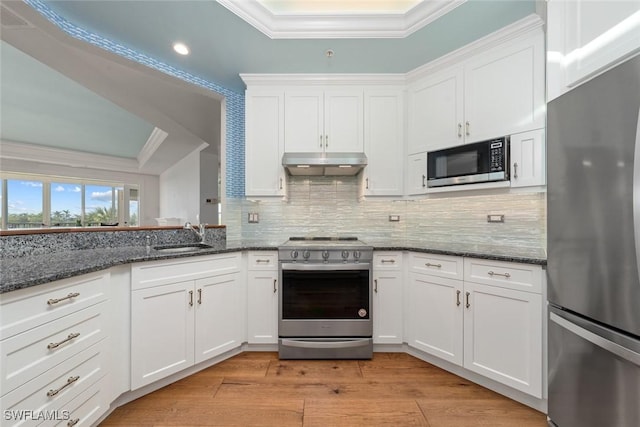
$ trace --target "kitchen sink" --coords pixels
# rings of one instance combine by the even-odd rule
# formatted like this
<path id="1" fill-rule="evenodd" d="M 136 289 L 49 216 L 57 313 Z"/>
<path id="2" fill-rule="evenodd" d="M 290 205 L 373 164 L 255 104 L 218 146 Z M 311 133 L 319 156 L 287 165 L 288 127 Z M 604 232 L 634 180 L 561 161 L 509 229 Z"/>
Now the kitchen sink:
<path id="1" fill-rule="evenodd" d="M 154 251 L 155 250 L 162 253 L 174 253 L 195 252 L 203 250 L 212 249 L 212 246 L 206 244 L 200 243 L 193 244 L 186 244 L 166 246 L 158 246 L 154 247 Z"/>

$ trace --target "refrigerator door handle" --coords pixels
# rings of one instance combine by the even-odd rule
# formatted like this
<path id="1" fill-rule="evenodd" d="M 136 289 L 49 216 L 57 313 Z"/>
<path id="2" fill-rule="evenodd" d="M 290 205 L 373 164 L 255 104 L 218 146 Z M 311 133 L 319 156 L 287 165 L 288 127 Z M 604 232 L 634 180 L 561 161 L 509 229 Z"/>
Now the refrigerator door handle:
<path id="1" fill-rule="evenodd" d="M 639 107 L 635 139 L 634 156 L 632 194 L 633 200 L 633 212 L 634 234 L 634 240 L 637 260 L 636 265 L 639 278 L 640 276 L 640 109 Z"/>
<path id="2" fill-rule="evenodd" d="M 608 340 L 575 324 L 552 312 L 550 315 L 550 320 L 560 326 L 588 341 L 602 348 L 607 351 L 616 355 L 625 360 L 638 366 L 640 366 L 640 354 Z"/>

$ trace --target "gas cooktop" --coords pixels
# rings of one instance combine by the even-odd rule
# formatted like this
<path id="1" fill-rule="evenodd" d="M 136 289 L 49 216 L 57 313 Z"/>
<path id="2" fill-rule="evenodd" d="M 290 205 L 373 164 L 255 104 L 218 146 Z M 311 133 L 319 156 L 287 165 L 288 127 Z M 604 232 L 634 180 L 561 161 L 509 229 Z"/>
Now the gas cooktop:
<path id="1" fill-rule="evenodd" d="M 316 237 L 291 237 L 279 247 L 279 261 L 299 260 L 310 262 L 318 260 L 325 262 L 329 262 L 336 261 L 340 262 L 353 261 L 368 261 L 372 259 L 373 249 L 372 247 L 352 236 L 342 237 L 331 237 L 320 236 Z"/>

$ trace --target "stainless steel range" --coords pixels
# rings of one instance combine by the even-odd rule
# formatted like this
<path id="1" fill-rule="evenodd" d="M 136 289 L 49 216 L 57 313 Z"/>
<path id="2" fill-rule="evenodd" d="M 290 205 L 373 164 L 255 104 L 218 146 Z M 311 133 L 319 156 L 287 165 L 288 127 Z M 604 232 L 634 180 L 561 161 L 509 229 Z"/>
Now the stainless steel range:
<path id="1" fill-rule="evenodd" d="M 373 248 L 353 237 L 336 238 L 326 237 L 303 238 L 293 237 L 279 247 L 279 276 L 281 287 L 279 298 L 279 358 L 284 359 L 371 359 L 373 350 L 372 333 L 372 270 Z"/>

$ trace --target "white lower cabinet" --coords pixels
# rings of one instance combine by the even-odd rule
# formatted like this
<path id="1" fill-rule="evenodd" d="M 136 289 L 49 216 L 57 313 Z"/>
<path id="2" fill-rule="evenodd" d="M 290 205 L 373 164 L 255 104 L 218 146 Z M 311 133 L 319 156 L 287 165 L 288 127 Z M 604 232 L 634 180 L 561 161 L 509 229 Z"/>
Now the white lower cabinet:
<path id="1" fill-rule="evenodd" d="M 542 397 L 542 327 L 543 310 L 541 290 L 542 267 L 534 265 L 521 264 L 456 257 L 442 257 L 450 262 L 456 259 L 460 266 L 464 263 L 464 280 L 452 279 L 415 270 L 424 263 L 417 261 L 424 254 L 412 254 L 407 302 L 409 327 L 407 343 L 411 346 L 538 398 Z M 431 265 L 447 266 L 444 262 L 431 261 Z"/>
<path id="2" fill-rule="evenodd" d="M 277 251 L 255 251 L 248 254 L 249 261 L 247 285 L 247 339 L 249 344 L 278 344 L 278 298 L 279 292 L 277 256 Z"/>
<path id="3" fill-rule="evenodd" d="M 410 272 L 410 279 L 409 316 L 410 332 L 408 344 L 418 349 L 458 365 L 462 365 L 463 359 L 463 308 L 459 302 L 464 282 L 435 276 Z"/>
<path id="4" fill-rule="evenodd" d="M 241 285 L 239 277 L 241 253 L 226 254 L 180 260 L 148 263 L 132 267 L 131 326 L 131 390 L 137 389 L 203 361 L 221 354 L 242 344 L 242 335 Z M 181 275 L 176 275 L 175 271 L 181 271 Z"/>
<path id="5" fill-rule="evenodd" d="M 378 344 L 401 344 L 403 340 L 403 291 L 402 280 L 403 276 L 402 267 L 402 252 L 379 252 L 374 255 L 373 278 L 373 343 Z"/>

